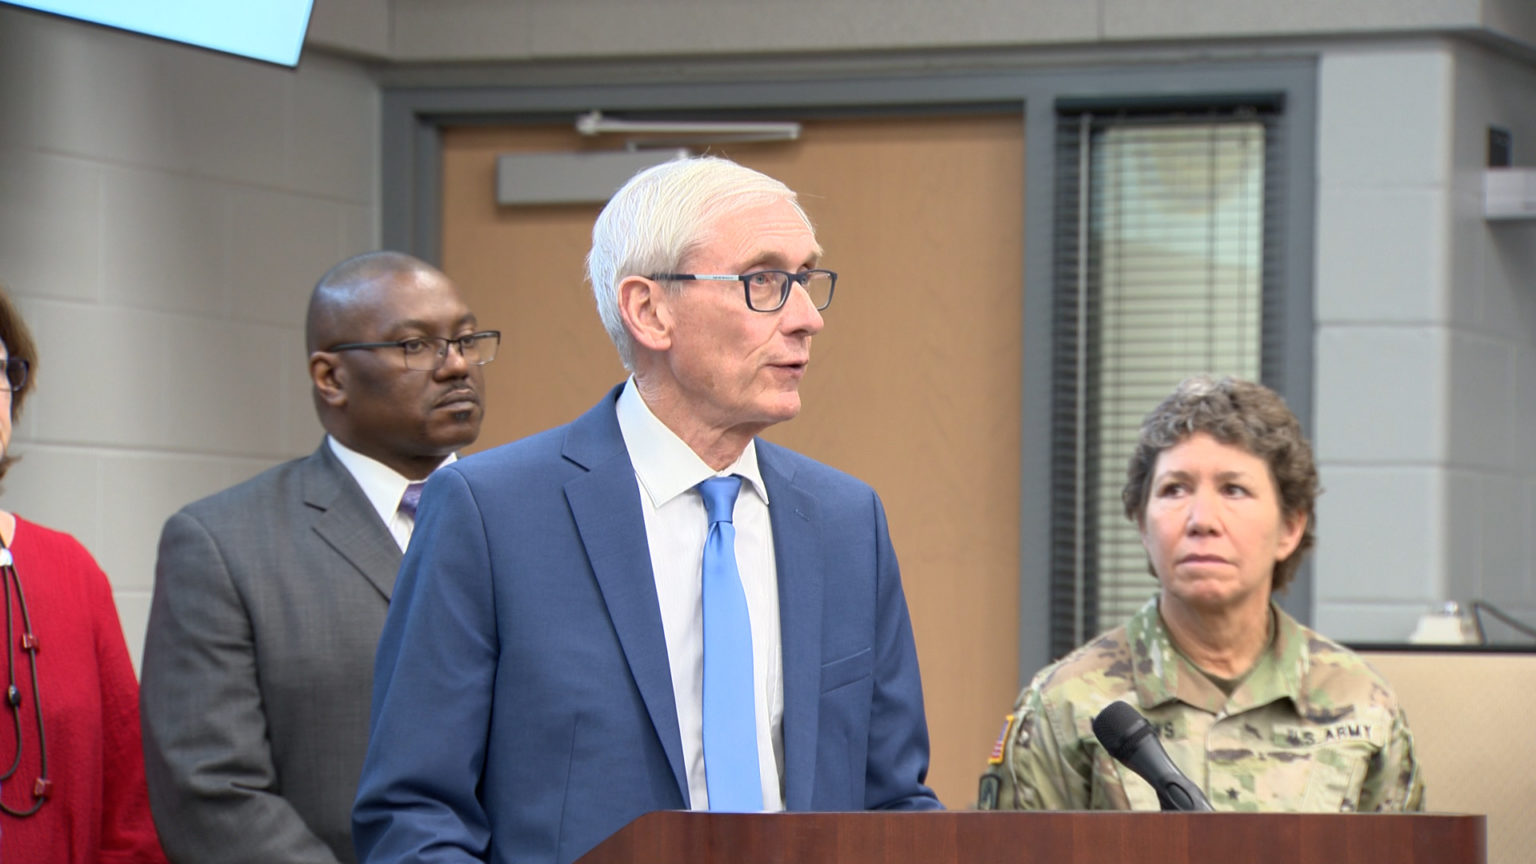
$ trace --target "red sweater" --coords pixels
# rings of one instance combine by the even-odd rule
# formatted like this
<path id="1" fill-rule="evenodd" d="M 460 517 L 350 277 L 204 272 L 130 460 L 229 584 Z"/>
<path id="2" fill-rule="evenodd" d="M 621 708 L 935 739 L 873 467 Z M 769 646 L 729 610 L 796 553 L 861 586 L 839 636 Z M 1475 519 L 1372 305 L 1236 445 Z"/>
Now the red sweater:
<path id="1" fill-rule="evenodd" d="M 73 537 L 18 519 L 11 550 L 38 642 L 37 664 L 51 791 L 38 813 L 23 819 L 0 813 L 0 859 L 7 864 L 165 864 L 150 812 L 143 763 L 138 706 L 138 687 L 107 578 L 87 551 Z M 19 645 L 24 627 L 15 587 L 11 588 L 12 651 L 4 651 L 4 621 L 0 619 L 0 674 L 14 664 L 14 680 L 21 696 L 21 756 L 19 769 L 0 785 L 0 799 L 13 810 L 29 809 L 41 765 L 31 667 Z M 11 765 L 17 751 L 15 716 L 0 698 L 0 772 Z M 0 697 L 8 680 L 0 680 Z"/>

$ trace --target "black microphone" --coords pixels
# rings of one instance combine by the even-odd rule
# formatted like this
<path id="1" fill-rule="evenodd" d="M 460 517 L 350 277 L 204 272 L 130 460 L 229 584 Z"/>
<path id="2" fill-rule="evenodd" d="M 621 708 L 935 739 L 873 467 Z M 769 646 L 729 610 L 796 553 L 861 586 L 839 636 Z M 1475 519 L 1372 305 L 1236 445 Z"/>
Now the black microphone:
<path id="1" fill-rule="evenodd" d="M 1151 725 L 1135 708 L 1123 701 L 1116 701 L 1107 706 L 1091 721 L 1094 734 L 1110 755 L 1150 783 L 1157 793 L 1162 811 L 1212 812 L 1213 808 L 1199 787 L 1178 769 L 1169 757 L 1156 736 Z"/>

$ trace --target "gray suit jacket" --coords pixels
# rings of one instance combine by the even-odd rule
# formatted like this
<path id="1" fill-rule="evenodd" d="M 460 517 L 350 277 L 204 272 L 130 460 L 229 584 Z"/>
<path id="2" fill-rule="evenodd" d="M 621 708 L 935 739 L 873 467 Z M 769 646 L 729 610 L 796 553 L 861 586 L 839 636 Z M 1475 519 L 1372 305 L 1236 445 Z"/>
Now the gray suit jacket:
<path id="1" fill-rule="evenodd" d="M 324 443 L 314 454 L 271 469 L 244 483 L 189 505 L 168 520 L 162 534 L 142 668 L 141 708 L 147 772 L 153 813 L 166 853 L 177 864 L 326 864 L 355 861 L 350 832 L 350 811 L 367 744 L 373 659 L 402 554 L 351 475 Z"/>

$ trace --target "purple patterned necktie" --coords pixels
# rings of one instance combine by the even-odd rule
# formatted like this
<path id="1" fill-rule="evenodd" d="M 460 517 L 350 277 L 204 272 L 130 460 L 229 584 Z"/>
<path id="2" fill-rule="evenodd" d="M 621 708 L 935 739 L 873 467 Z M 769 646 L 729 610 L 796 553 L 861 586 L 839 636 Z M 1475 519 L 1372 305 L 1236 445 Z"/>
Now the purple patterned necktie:
<path id="1" fill-rule="evenodd" d="M 397 512 L 402 515 L 414 521 L 417 509 L 421 496 L 425 481 L 415 481 L 408 484 L 401 498 Z"/>

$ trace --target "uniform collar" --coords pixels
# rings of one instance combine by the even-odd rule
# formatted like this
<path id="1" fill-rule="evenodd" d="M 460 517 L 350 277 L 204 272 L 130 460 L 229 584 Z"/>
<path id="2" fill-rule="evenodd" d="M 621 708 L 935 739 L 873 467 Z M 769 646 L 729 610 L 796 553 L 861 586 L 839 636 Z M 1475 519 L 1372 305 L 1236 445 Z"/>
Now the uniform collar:
<path id="1" fill-rule="evenodd" d="M 1307 677 L 1310 666 L 1309 640 L 1303 627 L 1271 601 L 1270 608 L 1275 627 L 1274 637 L 1253 668 L 1229 697 L 1175 648 L 1158 611 L 1157 600 L 1154 596 L 1127 623 L 1127 637 L 1132 656 L 1132 676 L 1141 706 L 1148 708 L 1176 700 L 1212 714 L 1236 714 L 1283 699 L 1290 699 L 1302 710 L 1306 709 Z"/>

